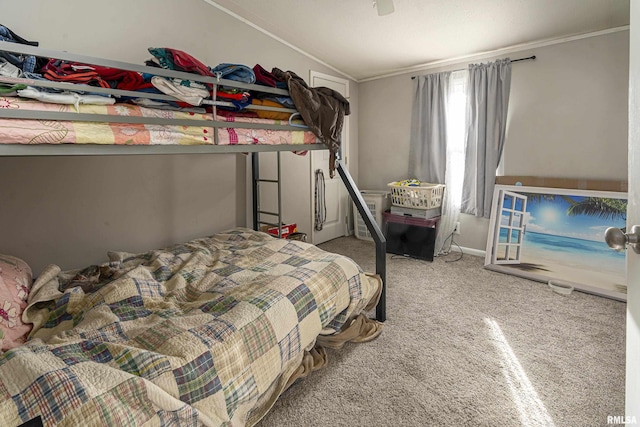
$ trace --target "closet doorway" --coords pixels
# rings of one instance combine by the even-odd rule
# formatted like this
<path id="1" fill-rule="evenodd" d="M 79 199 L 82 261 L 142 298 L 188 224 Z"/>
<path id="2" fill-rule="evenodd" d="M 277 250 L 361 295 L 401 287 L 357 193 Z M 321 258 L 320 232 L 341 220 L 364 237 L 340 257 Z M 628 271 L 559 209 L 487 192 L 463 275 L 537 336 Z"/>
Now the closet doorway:
<path id="1" fill-rule="evenodd" d="M 348 227 L 349 197 L 346 190 L 337 172 L 332 180 L 329 174 L 329 150 L 311 151 L 311 203 L 312 223 L 311 243 L 318 244 L 349 234 Z M 349 81 L 344 79 L 310 70 L 310 87 L 327 87 L 336 91 L 349 100 Z M 349 124 L 350 116 L 345 116 L 344 125 L 342 131 L 342 165 L 349 170 Z M 316 203 L 316 190 L 321 197 L 320 203 Z M 322 170 L 322 175 L 317 175 L 316 170 Z M 321 227 L 317 222 L 322 222 Z"/>

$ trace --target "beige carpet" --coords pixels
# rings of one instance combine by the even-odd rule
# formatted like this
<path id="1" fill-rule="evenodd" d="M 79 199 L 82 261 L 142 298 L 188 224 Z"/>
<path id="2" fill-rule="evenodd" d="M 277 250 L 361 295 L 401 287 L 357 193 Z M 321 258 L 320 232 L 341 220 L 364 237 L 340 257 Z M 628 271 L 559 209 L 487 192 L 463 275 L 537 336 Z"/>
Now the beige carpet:
<path id="1" fill-rule="evenodd" d="M 555 294 L 544 284 L 485 270 L 482 258 L 465 255 L 461 261 L 453 262 L 460 254 L 454 253 L 431 262 L 387 256 L 387 321 L 382 335 L 371 343 L 349 344 L 339 351 L 328 350 L 329 366 L 294 384 L 279 400 L 259 425 L 263 427 L 280 426 L 543 426 L 571 427 L 607 425 L 607 415 L 624 415 L 625 325 L 625 303 L 576 292 L 568 296 Z M 347 236 L 321 245 L 322 249 L 347 255 L 369 272 L 375 269 L 374 244 Z"/>

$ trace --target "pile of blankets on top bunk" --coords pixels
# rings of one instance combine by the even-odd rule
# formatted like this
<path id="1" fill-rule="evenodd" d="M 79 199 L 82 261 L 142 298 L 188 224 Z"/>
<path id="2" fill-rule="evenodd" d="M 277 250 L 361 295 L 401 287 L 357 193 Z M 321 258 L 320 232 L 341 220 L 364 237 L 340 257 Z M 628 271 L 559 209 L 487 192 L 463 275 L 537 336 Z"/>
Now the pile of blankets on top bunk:
<path id="1" fill-rule="evenodd" d="M 304 122 L 310 129 L 331 151 L 330 176 L 334 175 L 335 155 L 339 149 L 344 116 L 350 114 L 349 102 L 339 93 L 326 87 L 316 88 L 309 87 L 303 79 L 293 72 L 273 68 L 271 73 L 257 63 L 253 68 L 240 64 L 222 63 L 212 68 L 182 50 L 166 48 L 148 48 L 152 57 L 145 65 L 206 76 L 290 90 L 290 97 L 270 94 L 224 86 L 216 87 L 216 101 L 223 101 L 224 105 L 217 105 L 216 112 L 221 115 L 268 118 L 278 120 L 288 120 L 291 114 L 286 112 L 247 109 L 251 105 L 291 108 L 298 110 Z M 119 97 L 118 102 L 130 102 L 153 108 L 179 110 L 203 113 L 211 110 L 212 86 L 188 80 L 166 78 L 137 72 L 56 59 L 14 54 L 0 51 L 0 77 L 19 78 L 84 84 L 99 87 L 171 95 L 178 101 L 163 101 L 137 97 Z M 110 105 L 117 100 L 105 94 L 80 91 L 71 91 L 24 84 L 13 79 L 10 83 L 0 82 L 0 95 L 30 98 L 45 102 L 74 105 L 85 104 Z M 0 40 L 9 42 L 38 46 L 38 42 L 29 41 L 19 36 L 5 26 L 0 25 Z"/>

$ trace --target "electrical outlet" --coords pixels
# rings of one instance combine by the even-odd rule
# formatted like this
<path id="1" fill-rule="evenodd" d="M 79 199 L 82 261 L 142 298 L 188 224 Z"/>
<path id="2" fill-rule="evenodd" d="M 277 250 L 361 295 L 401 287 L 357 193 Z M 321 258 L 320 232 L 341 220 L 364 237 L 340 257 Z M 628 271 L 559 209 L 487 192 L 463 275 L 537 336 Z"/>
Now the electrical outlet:
<path id="1" fill-rule="evenodd" d="M 460 223 L 459 221 L 455 223 L 454 234 L 455 234 L 459 235 L 460 233 Z"/>

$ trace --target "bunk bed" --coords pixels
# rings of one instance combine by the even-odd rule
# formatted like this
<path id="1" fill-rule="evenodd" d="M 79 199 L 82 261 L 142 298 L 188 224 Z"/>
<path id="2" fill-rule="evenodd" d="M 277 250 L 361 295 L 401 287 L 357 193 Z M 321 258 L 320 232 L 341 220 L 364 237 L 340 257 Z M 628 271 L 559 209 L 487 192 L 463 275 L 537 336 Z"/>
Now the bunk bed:
<path id="1" fill-rule="evenodd" d="M 368 275 L 348 258 L 326 252 L 304 242 L 276 238 L 258 230 L 260 223 L 256 195 L 259 179 L 258 153 L 328 149 L 297 122 L 231 119 L 218 115 L 216 92 L 221 86 L 285 96 L 289 91 L 221 78 L 102 59 L 0 41 L 0 51 L 49 58 L 195 82 L 211 88 L 211 97 L 203 99 L 211 108 L 211 113 L 158 113 L 144 107 L 119 106 L 83 107 L 79 113 L 70 107 L 53 107 L 35 102 L 10 99 L 18 108 L 0 108 L 0 156 L 132 155 L 246 153 L 252 155 L 253 207 L 253 230 L 240 228 L 158 250 L 138 254 L 111 252 L 107 263 L 65 272 L 54 266 L 45 269 L 33 283 L 22 319 L 34 324 L 27 342 L 0 355 L 0 418 L 9 425 L 116 425 L 253 425 L 261 419 L 281 393 L 297 379 L 326 364 L 325 347 L 341 347 L 345 341 L 364 342 L 377 337 L 386 318 L 385 239 L 334 146 L 335 168 L 376 243 L 376 275 Z M 176 97 L 70 83 L 0 77 L 4 85 L 23 84 L 102 96 L 139 97 L 156 101 L 176 101 Z M 275 138 L 232 138 L 240 129 L 279 135 Z M 28 124 L 31 133 L 6 133 L 12 124 Z M 298 113 L 293 109 L 253 105 L 258 110 Z M 138 139 L 113 137 L 116 133 L 145 135 Z M 145 133 L 149 128 L 168 137 L 159 139 Z M 377 323 L 364 315 L 375 308 Z M 36 124 L 47 126 L 46 132 L 35 132 Z M 186 135 L 173 136 L 177 129 L 186 131 Z M 47 129 L 62 130 L 53 136 Z M 81 132 L 95 125 L 87 135 Z"/>

